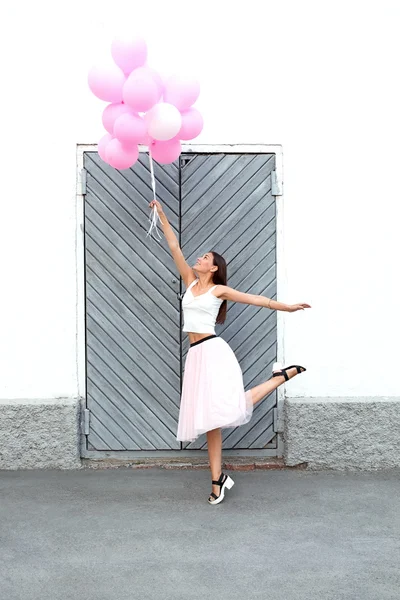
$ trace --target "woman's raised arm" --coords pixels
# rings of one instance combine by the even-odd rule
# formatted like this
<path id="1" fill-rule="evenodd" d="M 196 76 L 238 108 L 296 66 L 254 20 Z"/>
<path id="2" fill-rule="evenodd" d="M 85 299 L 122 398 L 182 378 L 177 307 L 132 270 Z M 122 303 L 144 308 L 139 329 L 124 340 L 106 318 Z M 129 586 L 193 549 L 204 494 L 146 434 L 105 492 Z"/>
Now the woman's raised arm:
<path id="1" fill-rule="evenodd" d="M 160 203 L 156 199 L 149 204 L 152 209 L 154 205 L 156 205 L 166 240 L 171 251 L 172 256 L 186 287 L 194 280 L 197 278 L 193 270 L 187 263 L 180 248 L 178 240 L 166 216 Z"/>

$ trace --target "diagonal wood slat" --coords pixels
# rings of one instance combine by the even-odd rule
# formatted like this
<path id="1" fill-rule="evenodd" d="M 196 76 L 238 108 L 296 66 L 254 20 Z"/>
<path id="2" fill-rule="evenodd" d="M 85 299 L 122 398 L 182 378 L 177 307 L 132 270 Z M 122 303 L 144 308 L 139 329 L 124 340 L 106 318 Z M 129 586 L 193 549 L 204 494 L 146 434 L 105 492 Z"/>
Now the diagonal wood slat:
<path id="1" fill-rule="evenodd" d="M 96 397 L 103 396 L 108 407 L 114 406 L 115 410 L 124 415 L 129 421 L 132 427 L 137 432 L 134 438 L 137 442 L 138 438 L 145 440 L 139 446 L 143 448 L 156 449 L 160 447 L 165 447 L 165 443 L 162 438 L 151 425 L 154 417 L 152 413 L 135 394 L 125 386 L 119 384 L 118 380 L 114 377 L 113 373 L 108 374 L 108 380 L 105 376 L 106 374 L 105 369 L 99 370 L 103 363 L 91 352 L 87 354 L 92 356 L 92 361 L 88 361 L 90 365 L 93 377 L 88 379 L 93 387 L 97 390 Z M 91 408 L 90 401 L 90 395 L 88 401 L 88 408 Z"/>
<path id="2" fill-rule="evenodd" d="M 264 182 L 266 174 L 260 167 L 261 163 L 258 157 L 252 158 L 243 156 L 232 160 L 224 172 L 215 182 L 207 183 L 208 189 L 203 180 L 199 186 L 201 194 L 192 205 L 187 199 L 184 206 L 187 211 L 187 230 L 182 228 L 189 236 L 198 231 L 196 227 L 196 219 L 201 215 L 203 226 L 213 219 L 224 220 L 225 215 L 225 211 L 229 211 L 231 198 L 242 193 L 246 194 L 246 188 L 252 187 L 254 189 L 256 181 Z M 218 202 L 214 201 L 218 198 Z"/>
<path id="3" fill-rule="evenodd" d="M 224 256 L 228 265 L 228 285 L 247 293 L 276 296 L 276 278 L 275 203 L 271 191 L 271 173 L 275 167 L 275 155 L 255 155 L 237 156 L 229 154 L 212 163 L 206 155 L 185 165 L 184 159 L 181 164 L 181 242 L 185 257 L 190 265 L 198 255 L 213 249 Z M 252 306 L 236 304 L 229 307 L 227 322 L 222 326 L 217 326 L 217 333 L 230 343 L 242 367 L 245 390 L 257 385 L 270 377 L 272 364 L 276 359 L 276 313 Z M 273 410 L 276 405 L 276 393 L 274 392 L 256 406 L 251 422 L 239 428 L 223 430 L 224 449 L 259 449 L 275 446 L 275 435 L 273 429 Z M 206 435 L 193 442 L 184 446 L 188 449 L 206 449 Z M 182 337 L 183 360 L 188 350 L 187 341 Z"/>

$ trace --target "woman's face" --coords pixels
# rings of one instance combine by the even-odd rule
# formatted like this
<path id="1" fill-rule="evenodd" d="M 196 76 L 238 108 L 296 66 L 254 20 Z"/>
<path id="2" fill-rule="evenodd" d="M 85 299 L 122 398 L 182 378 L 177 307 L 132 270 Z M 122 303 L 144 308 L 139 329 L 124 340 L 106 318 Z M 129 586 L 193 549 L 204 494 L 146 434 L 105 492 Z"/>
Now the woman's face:
<path id="1" fill-rule="evenodd" d="M 207 273 L 214 272 L 218 269 L 213 263 L 213 256 L 210 251 L 197 259 L 197 261 L 193 267 L 194 270 L 199 273 Z"/>

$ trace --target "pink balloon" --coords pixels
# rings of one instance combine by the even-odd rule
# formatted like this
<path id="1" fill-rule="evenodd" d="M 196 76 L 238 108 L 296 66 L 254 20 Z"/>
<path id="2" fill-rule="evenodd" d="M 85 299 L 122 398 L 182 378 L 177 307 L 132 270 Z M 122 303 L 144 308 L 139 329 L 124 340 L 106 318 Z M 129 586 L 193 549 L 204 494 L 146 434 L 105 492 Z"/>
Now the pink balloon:
<path id="1" fill-rule="evenodd" d="M 191 107 L 198 98 L 200 91 L 200 85 L 198 81 L 191 78 L 187 78 L 176 75 L 169 77 L 165 84 L 164 102 L 172 104 L 176 106 L 181 111 L 185 110 Z"/>
<path id="2" fill-rule="evenodd" d="M 147 58 L 147 46 L 145 40 L 139 37 L 128 37 L 124 38 L 117 38 L 113 40 L 111 47 L 112 56 L 115 62 L 126 75 L 128 75 L 135 69 L 144 65 Z"/>
<path id="3" fill-rule="evenodd" d="M 103 161 L 107 162 L 106 157 L 106 150 L 108 143 L 114 138 L 108 133 L 102 137 L 98 143 L 98 153 L 101 158 Z"/>
<path id="4" fill-rule="evenodd" d="M 127 146 L 140 143 L 142 139 L 144 139 L 147 133 L 145 122 L 140 116 L 131 114 L 123 114 L 117 118 L 114 125 L 114 136 L 125 146 Z"/>
<path id="5" fill-rule="evenodd" d="M 142 145 L 147 146 L 149 147 L 153 142 L 154 141 L 147 133 L 140 141 L 139 143 Z"/>
<path id="6" fill-rule="evenodd" d="M 132 72 L 128 78 L 123 88 L 123 98 L 124 102 L 137 112 L 145 112 L 149 110 L 157 103 L 161 96 L 161 91 L 158 86 L 151 73 L 151 70 L 145 67 L 142 67 Z"/>
<path id="7" fill-rule="evenodd" d="M 122 71 L 116 65 L 110 64 L 112 65 L 94 66 L 89 70 L 88 77 L 88 83 L 91 90 L 95 96 L 102 100 L 115 103 L 118 103 L 122 101 L 122 90 L 126 79 Z"/>
<path id="8" fill-rule="evenodd" d="M 177 137 L 182 140 L 191 140 L 198 136 L 201 132 L 203 128 L 203 118 L 199 111 L 194 107 L 182 112 L 182 125 Z"/>
<path id="9" fill-rule="evenodd" d="M 129 150 L 122 145 L 120 141 L 116 139 L 112 139 L 107 145 L 105 151 L 106 161 L 113 167 L 119 170 L 129 169 L 137 161 L 139 152 L 137 145 L 129 149 Z"/>
<path id="10" fill-rule="evenodd" d="M 117 118 L 122 115 L 128 113 L 132 114 L 132 109 L 125 104 L 121 103 L 112 103 L 107 106 L 104 110 L 102 116 L 102 120 L 104 128 L 110 133 L 112 134 L 114 129 L 114 125 Z"/>
<path id="11" fill-rule="evenodd" d="M 164 90 L 165 86 L 162 78 L 158 72 L 154 69 L 147 67 L 146 67 L 148 74 L 152 77 L 156 84 L 159 90 L 160 96 L 161 97 L 164 92 Z"/>
<path id="12" fill-rule="evenodd" d="M 165 141 L 154 141 L 149 148 L 149 150 L 154 160 L 161 164 L 169 164 L 174 162 L 180 156 L 182 148 L 180 140 L 175 138 L 171 140 Z"/>

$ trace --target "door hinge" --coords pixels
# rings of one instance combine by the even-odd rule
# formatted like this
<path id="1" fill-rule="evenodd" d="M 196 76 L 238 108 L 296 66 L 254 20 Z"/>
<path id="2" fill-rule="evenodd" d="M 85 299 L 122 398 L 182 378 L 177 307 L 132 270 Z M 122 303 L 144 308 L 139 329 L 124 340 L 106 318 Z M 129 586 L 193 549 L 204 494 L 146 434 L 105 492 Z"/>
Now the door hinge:
<path id="1" fill-rule="evenodd" d="M 79 187 L 79 193 L 82 195 L 86 195 L 87 191 L 87 172 L 85 168 L 82 168 L 80 172 L 79 181 L 78 179 Z"/>
<path id="2" fill-rule="evenodd" d="M 271 172 L 271 192 L 273 196 L 282 196 L 283 194 L 283 187 L 281 178 L 277 176 L 279 175 L 277 173 L 275 170 Z"/>
<path id="3" fill-rule="evenodd" d="M 273 429 L 274 433 L 284 433 L 284 421 L 282 412 L 276 407 L 273 410 Z"/>
<path id="4" fill-rule="evenodd" d="M 82 410 L 81 421 L 81 433 L 85 435 L 89 435 L 90 419 L 90 412 L 87 408 Z"/>

